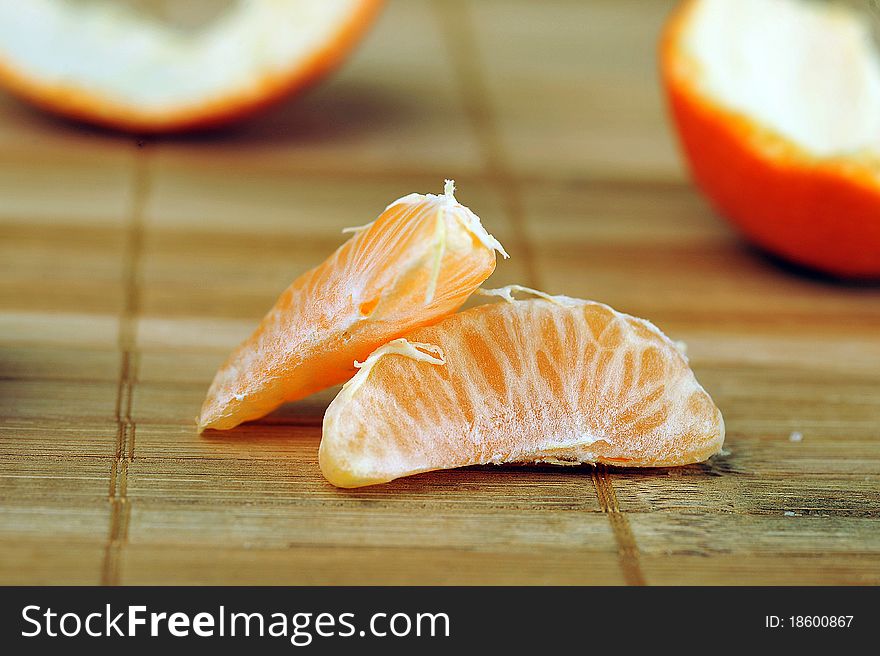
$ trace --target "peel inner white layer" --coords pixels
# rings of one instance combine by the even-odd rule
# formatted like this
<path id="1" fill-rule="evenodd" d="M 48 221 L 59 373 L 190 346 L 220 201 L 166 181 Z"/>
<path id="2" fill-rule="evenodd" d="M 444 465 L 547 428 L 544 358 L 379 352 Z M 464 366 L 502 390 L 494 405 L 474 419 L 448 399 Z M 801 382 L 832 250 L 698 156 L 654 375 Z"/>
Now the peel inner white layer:
<path id="1" fill-rule="evenodd" d="M 711 98 L 732 110 L 743 113 L 792 141 L 813 155 L 825 157 L 859 154 L 880 155 L 880 53 L 871 32 L 870 20 L 880 20 L 880 12 L 873 18 L 838 3 L 800 0 L 698 0 L 687 20 L 684 37 L 685 49 L 699 64 L 698 86 Z"/>
<path id="2" fill-rule="evenodd" d="M 232 92 L 239 96 L 259 92 L 259 85 L 274 75 L 282 75 L 306 59 L 328 42 L 357 7 L 359 0 L 237 0 L 232 7 L 199 30 L 181 30 L 135 11 L 124 3 L 110 1 L 32 0 L 0 0 L 0 62 L 22 76 L 46 85 L 73 87 L 142 112 L 158 112 L 222 99 Z"/>

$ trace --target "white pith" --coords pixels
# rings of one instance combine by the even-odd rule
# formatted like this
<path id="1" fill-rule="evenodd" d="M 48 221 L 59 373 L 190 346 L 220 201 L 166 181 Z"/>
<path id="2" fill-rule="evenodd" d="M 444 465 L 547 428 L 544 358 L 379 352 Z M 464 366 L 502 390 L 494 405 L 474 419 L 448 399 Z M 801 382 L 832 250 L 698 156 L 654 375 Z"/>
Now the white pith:
<path id="1" fill-rule="evenodd" d="M 836 3 L 801 0 L 698 0 L 688 17 L 683 42 L 686 52 L 698 65 L 696 82 L 700 90 L 727 108 L 744 114 L 795 143 L 814 156 L 880 155 L 880 54 L 871 32 L 870 17 Z"/>
<path id="2" fill-rule="evenodd" d="M 501 298 L 510 303 L 514 303 L 516 300 L 513 293 L 522 293 L 540 298 L 562 306 L 574 306 L 583 302 L 581 300 L 562 295 L 552 295 L 542 291 L 516 284 L 512 284 L 499 288 L 488 289 L 484 288 L 479 288 L 476 293 L 481 296 Z"/>
<path id="3" fill-rule="evenodd" d="M 464 227 L 487 248 L 499 252 L 506 260 L 510 257 L 499 241 L 484 228 L 479 218 L 467 207 L 459 203 L 454 195 L 455 189 L 455 181 L 447 178 L 444 185 L 444 193 L 439 195 L 430 193 L 426 194 L 411 193 L 392 202 L 386 207 L 386 211 L 394 206 L 402 204 L 409 205 L 416 205 L 426 202 L 435 202 L 441 211 L 451 211 L 460 224 Z"/>
<path id="4" fill-rule="evenodd" d="M 142 113 L 160 113 L 222 100 L 231 94 L 238 96 L 256 95 L 267 78 L 287 74 L 335 35 L 359 4 L 359 0 L 237 0 L 230 9 L 199 30 L 182 30 L 143 15 L 123 4 L 108 1 L 72 2 L 66 0 L 0 0 L 0 63 L 20 77 L 48 87 L 71 88 Z"/>
<path id="5" fill-rule="evenodd" d="M 417 361 L 422 361 L 438 365 L 445 365 L 445 356 L 441 348 L 433 344 L 418 342 L 411 342 L 403 338 L 397 338 L 378 348 L 363 362 L 355 361 L 354 365 L 358 372 L 354 377 L 344 384 L 342 392 L 349 396 L 353 395 L 357 389 L 368 377 L 370 372 L 379 359 L 388 355 L 397 355 L 411 358 Z"/>

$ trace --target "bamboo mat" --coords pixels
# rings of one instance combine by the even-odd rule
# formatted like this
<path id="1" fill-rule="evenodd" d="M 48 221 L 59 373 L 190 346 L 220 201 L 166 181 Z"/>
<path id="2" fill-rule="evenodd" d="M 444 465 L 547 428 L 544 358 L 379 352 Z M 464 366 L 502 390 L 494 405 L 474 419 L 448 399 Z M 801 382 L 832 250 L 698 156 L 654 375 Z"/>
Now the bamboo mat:
<path id="1" fill-rule="evenodd" d="M 667 127 L 655 74 L 654 44 L 669 2 L 638 0 L 569 1 L 391 2 L 373 33 L 340 74 L 307 96 L 239 128 L 199 137 L 141 141 L 48 119 L 0 95 L 0 583 L 191 584 L 509 583 L 614 584 L 880 584 L 880 288 L 837 284 L 787 270 L 749 250 L 688 184 Z M 322 480 L 316 461 L 322 415 L 333 389 L 227 434 L 198 438 L 193 421 L 214 370 L 297 274 L 320 261 L 342 241 L 341 228 L 370 221 L 390 200 L 412 191 L 439 193 L 445 176 L 457 179 L 460 196 L 514 255 L 490 279 L 600 300 L 651 320 L 688 345 L 694 370 L 725 414 L 728 452 L 703 465 L 646 471 L 581 468 L 476 468 L 429 474 L 357 491 L 337 491 Z"/>

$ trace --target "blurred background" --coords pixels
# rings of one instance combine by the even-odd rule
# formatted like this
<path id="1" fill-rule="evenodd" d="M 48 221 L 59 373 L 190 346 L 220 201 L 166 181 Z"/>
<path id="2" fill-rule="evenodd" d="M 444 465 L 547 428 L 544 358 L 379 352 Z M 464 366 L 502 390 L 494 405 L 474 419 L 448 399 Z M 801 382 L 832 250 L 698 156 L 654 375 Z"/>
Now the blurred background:
<path id="1" fill-rule="evenodd" d="M 0 92 L 0 581 L 7 583 L 876 583 L 880 582 L 880 408 L 880 293 L 872 284 L 843 284 L 781 266 L 747 247 L 691 186 L 673 140 L 658 80 L 657 45 L 662 25 L 675 3 L 662 0 L 390 0 L 348 62 L 319 86 L 234 126 L 194 135 L 133 136 L 50 117 Z M 444 178 L 456 179 L 457 196 L 511 252 L 487 284 L 515 283 L 603 302 L 654 322 L 672 337 L 686 341 L 695 371 L 726 416 L 729 452 L 710 463 L 675 470 L 606 472 L 484 468 L 429 474 L 359 491 L 336 491 L 322 480 L 316 462 L 321 416 L 334 390 L 290 406 L 225 438 L 199 439 L 192 423 L 214 371 L 296 275 L 321 261 L 345 239 L 340 229 L 369 222 L 392 200 L 410 192 L 441 192 Z M 204 17 L 202 3 L 137 1 L 151 11 L 191 25 Z"/>
<path id="2" fill-rule="evenodd" d="M 521 280 L 543 255 L 540 243 L 565 243 L 565 225 L 578 225 L 595 266 L 602 269 L 602 242 L 637 229 L 656 238 L 687 235 L 731 245 L 727 229 L 708 218 L 705 206 L 690 192 L 667 124 L 656 73 L 656 39 L 672 2 L 560 2 L 538 7 L 526 2 L 388 2 L 373 30 L 340 72 L 306 94 L 220 132 L 169 138 L 129 137 L 47 117 L 4 94 L 0 96 L 2 153 L 9 162 L 1 177 L 4 213 L 58 225 L 69 215 L 77 225 L 90 224 L 110 234 L 124 230 L 135 212 L 143 230 L 141 313 L 238 312 L 249 319 L 267 307 L 300 267 L 318 261 L 339 241 L 338 228 L 369 222 L 388 201 L 410 191 L 439 192 L 444 176 L 457 179 L 460 199 L 478 212 L 491 232 L 532 244 L 497 270 L 504 281 Z M 30 295 L 33 303 L 78 303 L 84 294 L 96 294 L 109 309 L 118 290 L 113 265 L 98 278 L 91 271 L 83 281 L 67 275 Z M 589 280 L 570 280 L 567 274 L 541 281 L 548 288 L 597 296 L 611 292 L 595 269 Z M 28 268 L 5 260 L 21 281 Z M 648 195 L 633 193 L 632 184 L 650 183 Z M 619 280 L 618 293 L 626 293 L 633 281 Z M 182 3 L 153 3 L 160 9 L 181 8 Z M 33 257 L 32 249 L 15 249 L 23 257 Z M 217 250 L 224 245 L 236 247 L 234 253 Z M 670 284 L 665 294 L 680 293 Z"/>

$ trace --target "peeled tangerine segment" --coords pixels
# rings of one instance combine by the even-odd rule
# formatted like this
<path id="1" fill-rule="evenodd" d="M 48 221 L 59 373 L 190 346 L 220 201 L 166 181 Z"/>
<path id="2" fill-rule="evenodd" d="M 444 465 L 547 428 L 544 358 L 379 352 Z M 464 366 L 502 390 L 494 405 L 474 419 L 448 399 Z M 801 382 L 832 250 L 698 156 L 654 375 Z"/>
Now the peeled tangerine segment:
<path id="1" fill-rule="evenodd" d="M 506 301 L 484 305 L 451 316 L 432 326 L 418 329 L 374 352 L 326 410 L 319 456 L 321 469 L 328 481 L 339 487 L 359 487 L 427 471 L 490 463 L 605 463 L 631 467 L 672 466 L 704 461 L 722 448 L 725 426 L 720 412 L 694 376 L 683 353 L 656 326 L 592 301 L 542 294 L 532 300 L 515 300 L 512 291 L 531 291 L 518 286 L 490 292 Z"/>
<path id="2" fill-rule="evenodd" d="M 199 429 L 229 429 L 243 422 L 264 416 L 285 402 L 299 399 L 319 390 L 348 380 L 356 371 L 353 361 L 365 359 L 378 347 L 419 326 L 433 323 L 456 310 L 495 269 L 495 250 L 507 256 L 500 244 L 484 229 L 478 217 L 455 199 L 453 181 L 447 181 L 444 195 L 411 194 L 392 203 L 374 222 L 354 230 L 354 235 L 319 266 L 299 276 L 281 296 L 253 334 L 236 349 L 215 376 L 198 419 Z"/>

